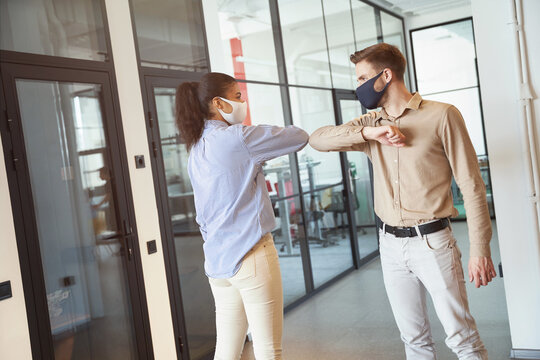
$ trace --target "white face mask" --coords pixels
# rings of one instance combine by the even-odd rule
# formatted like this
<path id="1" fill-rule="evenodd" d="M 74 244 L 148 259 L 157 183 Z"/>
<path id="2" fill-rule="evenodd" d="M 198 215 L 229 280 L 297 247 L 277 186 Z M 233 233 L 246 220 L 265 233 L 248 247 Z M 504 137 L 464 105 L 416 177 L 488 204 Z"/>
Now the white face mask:
<path id="1" fill-rule="evenodd" d="M 245 119 L 247 115 L 247 102 L 240 102 L 232 101 L 219 97 L 222 100 L 228 103 L 232 106 L 232 113 L 226 113 L 220 109 L 217 109 L 218 111 L 229 124 L 233 125 L 242 123 Z"/>

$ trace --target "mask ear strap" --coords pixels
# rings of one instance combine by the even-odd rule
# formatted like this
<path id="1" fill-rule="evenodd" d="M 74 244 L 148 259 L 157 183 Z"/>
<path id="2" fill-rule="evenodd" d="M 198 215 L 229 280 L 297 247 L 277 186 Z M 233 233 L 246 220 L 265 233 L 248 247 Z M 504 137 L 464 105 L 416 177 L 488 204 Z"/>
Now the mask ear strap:
<path id="1" fill-rule="evenodd" d="M 233 103 L 233 102 L 229 100 L 222 97 L 217 96 L 219 97 L 218 98 L 227 103 L 231 105 L 232 107 Z"/>
<path id="2" fill-rule="evenodd" d="M 385 70 L 386 70 L 386 68 L 382 70 L 379 76 L 382 76 L 383 75 Z M 386 87 L 392 80 L 391 78 L 386 84 Z"/>
<path id="3" fill-rule="evenodd" d="M 392 79 L 389 79 L 391 80 L 387 82 L 382 90 L 378 91 L 377 92 L 377 93 L 381 93 L 385 91 L 389 84 L 391 83 Z M 380 77 L 381 77 L 384 72 L 385 69 L 384 69 L 376 76 L 376 80 L 375 81 Z"/>
<path id="4" fill-rule="evenodd" d="M 388 86 L 390 84 L 391 80 L 389 82 L 385 84 L 384 88 L 380 91 L 378 93 L 384 92 Z"/>

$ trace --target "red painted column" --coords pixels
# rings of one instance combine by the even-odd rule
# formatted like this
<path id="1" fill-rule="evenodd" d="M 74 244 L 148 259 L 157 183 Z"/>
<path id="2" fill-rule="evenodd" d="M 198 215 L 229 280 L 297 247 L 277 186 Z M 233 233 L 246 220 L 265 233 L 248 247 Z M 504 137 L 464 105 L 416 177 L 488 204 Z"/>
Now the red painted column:
<path id="1" fill-rule="evenodd" d="M 243 56 L 241 39 L 237 38 L 231 38 L 230 41 L 231 50 L 234 72 L 234 78 L 244 80 L 246 79 L 244 63 L 236 60 L 236 56 Z M 246 118 L 243 124 L 246 125 L 251 125 L 251 120 L 247 89 L 247 84 L 239 81 L 238 85 L 245 101 L 248 103 L 248 108 Z"/>

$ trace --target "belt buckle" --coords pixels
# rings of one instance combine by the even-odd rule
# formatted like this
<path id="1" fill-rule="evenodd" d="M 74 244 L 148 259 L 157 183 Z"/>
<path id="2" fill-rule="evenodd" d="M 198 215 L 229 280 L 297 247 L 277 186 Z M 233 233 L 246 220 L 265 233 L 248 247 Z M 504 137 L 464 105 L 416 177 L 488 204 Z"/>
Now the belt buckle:
<path id="1" fill-rule="evenodd" d="M 401 228 L 397 228 L 396 231 L 396 236 L 401 237 L 412 237 L 412 233 L 411 228 L 407 227 L 403 227 Z"/>

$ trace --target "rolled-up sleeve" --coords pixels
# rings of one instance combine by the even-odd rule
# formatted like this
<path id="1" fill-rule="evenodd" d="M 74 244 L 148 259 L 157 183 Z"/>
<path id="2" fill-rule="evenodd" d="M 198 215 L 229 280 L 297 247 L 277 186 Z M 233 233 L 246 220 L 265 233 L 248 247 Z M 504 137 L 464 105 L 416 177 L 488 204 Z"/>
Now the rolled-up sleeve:
<path id="1" fill-rule="evenodd" d="M 456 182 L 462 192 L 463 196 L 469 232 L 470 246 L 470 256 L 490 256 L 490 242 L 492 235 L 492 228 L 490 216 L 486 198 L 486 190 L 485 185 L 481 176 L 476 153 L 470 138 L 464 121 L 458 109 L 451 105 L 447 110 L 441 126 L 441 139 Z"/>
<path id="2" fill-rule="evenodd" d="M 310 136 L 303 130 L 294 126 L 281 127 L 268 125 L 259 125 L 257 126 L 241 126 L 241 136 L 248 151 L 255 161 L 261 163 L 270 160 L 274 158 L 301 150 L 307 145 Z"/>
<path id="3" fill-rule="evenodd" d="M 321 127 L 311 134 L 309 141 L 310 146 L 319 151 L 361 151 L 368 152 L 369 150 L 368 142 L 363 138 L 362 131 L 365 126 L 374 126 L 378 113 L 376 112 L 369 112 L 369 113 L 339 126 L 329 126 Z"/>

